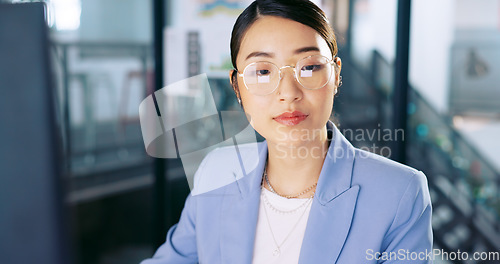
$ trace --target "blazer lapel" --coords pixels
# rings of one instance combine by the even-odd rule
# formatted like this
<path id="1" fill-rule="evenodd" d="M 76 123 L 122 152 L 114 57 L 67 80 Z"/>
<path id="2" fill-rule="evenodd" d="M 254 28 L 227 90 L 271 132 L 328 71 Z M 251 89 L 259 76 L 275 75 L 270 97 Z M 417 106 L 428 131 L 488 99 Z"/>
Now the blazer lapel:
<path id="1" fill-rule="evenodd" d="M 329 122 L 326 127 L 333 132 L 333 138 L 319 178 L 315 196 L 310 213 L 300 254 L 299 263 L 303 264 L 316 263 L 336 263 L 349 232 L 360 186 L 351 186 L 352 171 L 355 151 L 351 144 L 343 136 L 333 124 Z M 220 233 L 221 263 L 228 264 L 251 264 L 253 253 L 260 198 L 260 185 L 267 155 L 267 144 L 264 142 L 259 144 L 259 161 L 255 169 L 247 173 L 243 171 L 243 177 L 227 187 L 222 204 Z M 243 159 L 243 163 L 255 161 Z"/>
<path id="2" fill-rule="evenodd" d="M 303 264 L 312 263 L 336 263 L 349 232 L 356 203 L 359 190 L 359 186 L 354 186 L 340 195 L 326 205 L 321 205 L 316 199 L 312 206 L 309 217 L 299 259 L 299 263 Z"/>
<path id="3" fill-rule="evenodd" d="M 319 178 L 315 196 L 310 213 L 302 245 L 299 261 L 300 264 L 311 263 L 336 263 L 349 232 L 354 212 L 359 191 L 359 185 L 351 186 L 351 182 L 355 151 L 351 144 L 347 141 L 336 127 L 332 123 L 328 123 L 328 128 L 333 131 L 333 138 Z"/>
<path id="4" fill-rule="evenodd" d="M 256 168 L 234 183 L 229 186 L 223 199 L 220 226 L 221 237 L 220 241 L 221 253 L 221 263 L 230 264 L 239 264 L 241 263 L 250 264 L 252 260 L 260 199 L 260 188 L 262 176 L 267 155 L 267 145 L 264 143 L 259 143 L 259 161 Z"/>

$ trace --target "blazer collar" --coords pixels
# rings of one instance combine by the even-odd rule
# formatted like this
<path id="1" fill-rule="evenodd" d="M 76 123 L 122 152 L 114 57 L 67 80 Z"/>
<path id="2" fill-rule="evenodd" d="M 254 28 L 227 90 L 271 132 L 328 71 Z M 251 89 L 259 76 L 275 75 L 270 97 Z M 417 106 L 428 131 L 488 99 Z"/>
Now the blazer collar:
<path id="1" fill-rule="evenodd" d="M 337 262 L 350 230 L 359 191 L 359 186 L 351 186 L 355 149 L 332 123 L 328 121 L 327 128 L 332 134 L 332 140 L 320 174 L 316 190 L 315 198 L 311 209 L 300 253 L 299 263 L 337 263 Z"/>
<path id="2" fill-rule="evenodd" d="M 244 164 L 248 162 L 253 163 L 256 156 L 254 155 L 246 156 L 239 154 L 241 159 L 241 165 L 243 176 L 243 178 L 236 181 L 236 184 L 239 189 L 242 198 L 244 199 L 253 193 L 258 192 L 260 193 L 261 183 L 263 173 L 264 169 L 266 163 L 268 150 L 266 140 L 257 144 L 258 152 L 258 163 L 256 167 L 252 170 L 246 173 Z M 238 153 L 241 153 L 237 146 L 236 144 L 237 152 Z"/>
<path id="3" fill-rule="evenodd" d="M 354 161 L 355 149 L 347 139 L 343 136 L 335 125 L 329 120 L 327 124 L 327 129 L 332 135 L 331 141 L 320 175 L 316 189 L 316 196 L 318 200 L 323 206 L 351 187 L 352 170 Z M 249 172 L 244 172 L 244 177 L 236 182 L 237 185 L 243 198 L 247 198 L 248 194 L 260 189 L 262 177 L 268 153 L 267 142 L 258 143 L 258 164 L 255 169 Z M 256 158 L 254 156 L 246 158 Z M 245 159 L 241 161 L 245 164 Z"/>
<path id="4" fill-rule="evenodd" d="M 354 148 L 340 132 L 333 123 L 327 122 L 327 128 L 332 134 L 332 141 L 328 150 L 319 179 L 301 250 L 299 263 L 320 263 L 335 262 L 339 256 L 349 232 L 360 186 L 351 186 L 352 171 L 354 160 Z M 243 177 L 228 189 L 222 204 L 220 227 L 221 233 L 221 257 L 222 263 L 243 263 L 250 264 L 253 252 L 260 197 L 260 192 L 262 176 L 267 157 L 267 142 L 258 143 L 258 164 L 250 171 L 246 173 L 243 164 L 254 163 L 257 156 L 245 154 L 236 149 L 239 154 L 239 161 L 242 166 Z"/>
<path id="5" fill-rule="evenodd" d="M 330 120 L 327 124 L 327 129 L 332 132 L 332 139 L 321 171 L 316 189 L 316 196 L 320 204 L 325 205 L 344 192 L 351 187 L 352 172 L 354 161 L 355 150 L 348 140 L 344 137 L 333 123 Z"/>

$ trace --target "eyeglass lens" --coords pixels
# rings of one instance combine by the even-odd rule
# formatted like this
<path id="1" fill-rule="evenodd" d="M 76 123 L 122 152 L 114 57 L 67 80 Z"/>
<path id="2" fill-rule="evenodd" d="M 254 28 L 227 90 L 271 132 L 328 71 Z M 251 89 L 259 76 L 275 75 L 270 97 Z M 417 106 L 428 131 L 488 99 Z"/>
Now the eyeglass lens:
<path id="1" fill-rule="evenodd" d="M 245 68 L 243 75 L 245 84 L 251 93 L 259 95 L 266 95 L 272 93 L 278 85 L 280 80 L 280 69 L 275 64 L 268 62 L 257 62 L 249 65 Z M 305 89 L 318 89 L 326 85 L 330 79 L 332 71 L 332 66 L 327 58 L 319 55 L 315 55 L 313 56 L 307 57 L 297 62 L 296 68 L 296 79 Z"/>

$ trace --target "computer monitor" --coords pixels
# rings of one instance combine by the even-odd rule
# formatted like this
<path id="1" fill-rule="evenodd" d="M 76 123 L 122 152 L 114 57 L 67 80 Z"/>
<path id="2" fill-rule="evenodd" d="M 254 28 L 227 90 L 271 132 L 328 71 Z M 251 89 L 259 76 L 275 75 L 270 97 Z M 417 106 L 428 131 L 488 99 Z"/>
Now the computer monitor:
<path id="1" fill-rule="evenodd" d="M 48 30 L 45 21 L 45 6 L 41 3 L 25 3 L 21 4 L 0 4 L 0 264 L 24 264 L 28 263 L 45 264 L 61 264 L 69 262 L 68 242 L 64 219 L 61 186 L 61 170 L 62 162 L 60 153 L 60 137 L 56 126 L 55 103 L 55 89 L 51 82 L 51 70 L 49 60 Z"/>

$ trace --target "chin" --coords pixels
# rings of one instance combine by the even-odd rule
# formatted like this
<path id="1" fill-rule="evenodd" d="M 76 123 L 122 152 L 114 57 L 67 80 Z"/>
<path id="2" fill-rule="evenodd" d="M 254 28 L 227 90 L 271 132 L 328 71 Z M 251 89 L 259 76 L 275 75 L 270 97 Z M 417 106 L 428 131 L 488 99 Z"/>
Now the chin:
<path id="1" fill-rule="evenodd" d="M 316 140 L 320 138 L 321 132 L 320 130 L 309 129 L 305 127 L 297 126 L 279 126 L 273 134 L 272 141 L 276 143 L 292 146 L 296 146 L 303 145 Z"/>

